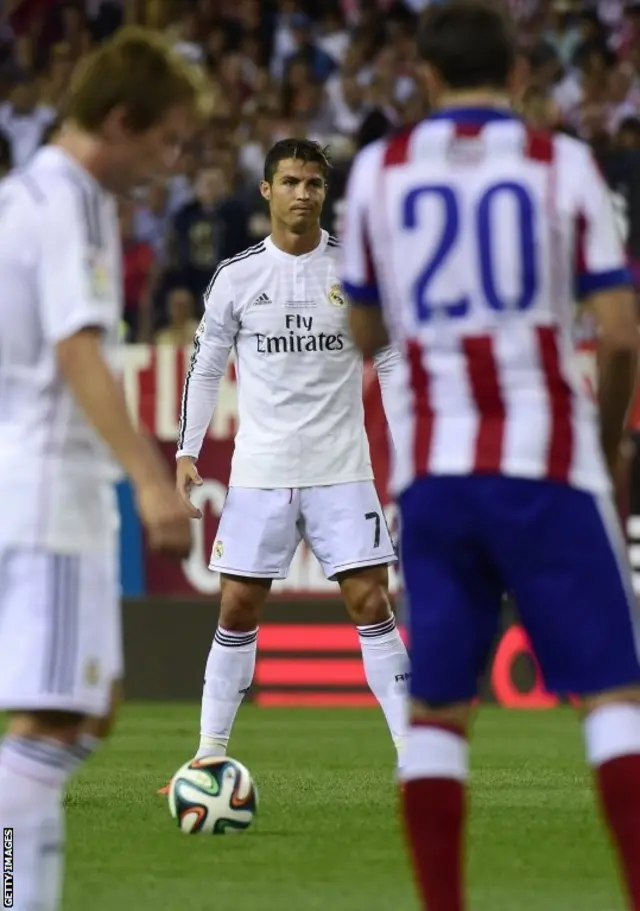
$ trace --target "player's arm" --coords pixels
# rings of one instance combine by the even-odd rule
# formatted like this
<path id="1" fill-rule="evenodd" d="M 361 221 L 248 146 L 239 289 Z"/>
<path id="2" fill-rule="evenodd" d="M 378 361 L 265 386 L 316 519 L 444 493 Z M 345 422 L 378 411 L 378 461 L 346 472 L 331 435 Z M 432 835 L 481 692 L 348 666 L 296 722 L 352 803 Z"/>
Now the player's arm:
<path id="1" fill-rule="evenodd" d="M 80 202 L 70 187 L 60 189 L 40 208 L 38 228 L 40 245 L 37 276 L 40 314 L 44 337 L 53 348 L 61 375 L 88 421 L 102 438 L 131 479 L 136 489 L 138 507 L 148 532 L 151 546 L 183 557 L 188 555 L 191 545 L 190 527 L 182 505 L 174 493 L 167 467 L 150 441 L 135 428 L 129 416 L 121 386 L 103 352 L 103 336 L 105 332 L 116 332 L 118 319 L 117 292 L 115 288 L 103 297 L 104 285 L 94 274 Z"/>
<path id="2" fill-rule="evenodd" d="M 351 333 L 355 344 L 366 357 L 372 356 L 387 345 L 389 341 L 381 306 L 375 264 L 370 239 L 371 235 L 370 202 L 372 195 L 371 188 L 372 174 L 375 175 L 375 157 L 380 153 L 376 144 L 357 155 L 351 169 L 345 195 L 345 223 L 342 241 L 342 268 L 341 281 L 349 300 L 349 320 Z"/>
<path id="3" fill-rule="evenodd" d="M 598 326 L 599 398 L 602 446 L 609 466 L 615 472 L 627 414 L 635 389 L 640 349 L 635 296 L 627 268 L 623 241 L 607 186 L 590 154 L 585 152 L 584 174 L 580 174 L 579 210 L 584 226 L 579 242 L 578 271 L 577 280 L 579 296 L 595 315 Z"/>
<path id="4" fill-rule="evenodd" d="M 104 330 L 95 317 L 95 322 L 82 327 L 59 339 L 56 345 L 57 359 L 61 373 L 86 417 L 112 451 L 115 457 L 137 488 L 156 476 L 166 479 L 167 467 L 148 439 L 136 429 L 130 418 L 121 386 L 105 360 L 102 349 L 102 337 Z"/>
<path id="5" fill-rule="evenodd" d="M 115 288 L 108 300 L 100 297 L 101 290 L 94 279 L 90 251 L 87 245 L 79 202 L 70 190 L 62 189 L 39 210 L 41 250 L 38 278 L 42 325 L 46 340 L 53 345 L 61 374 L 87 418 L 107 444 L 122 467 L 137 486 L 161 472 L 166 477 L 166 468 L 134 426 L 129 416 L 119 380 L 115 376 L 103 353 L 102 336 L 117 323 Z"/>
<path id="6" fill-rule="evenodd" d="M 203 483 L 195 465 L 216 407 L 220 385 L 226 371 L 230 352 L 239 330 L 239 323 L 235 314 L 233 294 L 229 280 L 224 270 L 217 269 L 205 296 L 205 313 L 196 333 L 192 355 L 183 389 L 177 454 L 176 486 L 192 518 L 201 518 L 201 513 L 190 501 L 190 489 Z"/>
<path id="7" fill-rule="evenodd" d="M 226 372 L 230 352 L 239 330 L 239 324 L 235 314 L 232 289 L 224 269 L 219 269 L 212 280 L 205 299 L 205 313 L 196 333 L 193 350 L 183 389 L 178 444 L 177 458 L 188 457 L 194 460 L 198 458 L 206 433 L 211 422 L 217 401 L 221 381 Z"/>

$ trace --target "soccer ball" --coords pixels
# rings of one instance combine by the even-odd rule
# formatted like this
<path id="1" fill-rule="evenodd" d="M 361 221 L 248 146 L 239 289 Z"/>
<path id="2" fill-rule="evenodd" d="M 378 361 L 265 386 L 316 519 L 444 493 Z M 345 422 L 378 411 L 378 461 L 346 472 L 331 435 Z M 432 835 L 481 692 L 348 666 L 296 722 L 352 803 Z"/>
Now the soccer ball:
<path id="1" fill-rule="evenodd" d="M 229 757 L 208 757 L 200 759 L 193 759 L 183 765 L 173 777 L 168 794 L 169 811 L 181 830 L 190 834 L 221 834 L 237 832 L 249 828 L 257 811 L 258 803 L 257 789 L 247 768 L 237 761 Z"/>

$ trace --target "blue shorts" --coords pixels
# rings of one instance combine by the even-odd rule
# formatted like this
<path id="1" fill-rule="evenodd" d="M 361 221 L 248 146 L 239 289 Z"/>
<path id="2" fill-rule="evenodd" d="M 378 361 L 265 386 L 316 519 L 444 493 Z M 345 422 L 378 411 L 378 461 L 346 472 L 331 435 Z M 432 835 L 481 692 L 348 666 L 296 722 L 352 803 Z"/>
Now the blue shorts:
<path id="1" fill-rule="evenodd" d="M 627 685 L 640 684 L 640 616 L 629 569 L 626 547 L 612 500 L 551 482 L 492 476 L 426 477 L 419 479 L 400 496 L 401 524 L 401 559 L 407 598 L 412 670 L 411 695 L 436 706 L 473 699 L 499 629 L 501 597 L 507 591 L 513 595 L 548 689 L 559 694 L 592 694 Z"/>

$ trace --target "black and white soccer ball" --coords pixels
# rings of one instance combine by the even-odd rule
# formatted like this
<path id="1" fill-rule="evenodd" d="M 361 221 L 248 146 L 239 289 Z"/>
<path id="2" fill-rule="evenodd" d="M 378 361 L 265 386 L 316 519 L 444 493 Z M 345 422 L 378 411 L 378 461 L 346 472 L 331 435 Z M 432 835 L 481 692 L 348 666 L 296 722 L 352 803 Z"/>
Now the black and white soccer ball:
<path id="1" fill-rule="evenodd" d="M 169 789 L 168 800 L 170 813 L 182 831 L 189 834 L 226 834 L 243 831 L 250 826 L 257 812 L 258 804 L 257 788 L 248 769 L 238 761 L 229 757 L 209 757 L 200 759 L 193 759 L 186 763 L 175 773 Z"/>

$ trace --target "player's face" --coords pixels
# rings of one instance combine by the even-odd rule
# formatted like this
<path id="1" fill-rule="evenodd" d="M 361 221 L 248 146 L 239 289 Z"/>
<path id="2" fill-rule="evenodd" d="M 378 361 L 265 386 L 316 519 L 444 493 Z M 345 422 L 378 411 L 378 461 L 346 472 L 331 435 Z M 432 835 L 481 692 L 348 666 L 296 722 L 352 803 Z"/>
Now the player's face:
<path id="1" fill-rule="evenodd" d="M 125 192 L 138 185 L 170 176 L 180 155 L 183 146 L 189 139 L 193 131 L 194 124 L 191 111 L 183 106 L 169 109 L 160 121 L 142 133 L 132 133 L 120 122 L 113 123 L 106 137 L 108 142 L 110 165 L 109 183 L 112 190 Z"/>
<path id="2" fill-rule="evenodd" d="M 326 194 L 326 183 L 319 164 L 312 162 L 306 162 L 296 159 L 284 159 L 279 162 L 271 184 L 262 181 L 261 188 L 262 195 L 269 201 L 271 217 L 295 234 L 303 234 L 318 224 Z"/>

